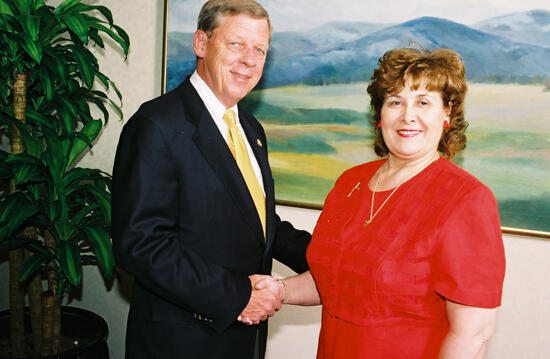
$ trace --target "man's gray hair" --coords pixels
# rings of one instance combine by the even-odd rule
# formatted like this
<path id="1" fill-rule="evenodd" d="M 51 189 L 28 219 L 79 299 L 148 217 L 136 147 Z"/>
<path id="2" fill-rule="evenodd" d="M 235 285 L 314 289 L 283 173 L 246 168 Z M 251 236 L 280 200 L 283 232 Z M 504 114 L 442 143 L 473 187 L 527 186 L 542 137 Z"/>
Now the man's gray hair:
<path id="1" fill-rule="evenodd" d="M 198 17 L 197 30 L 204 30 L 209 38 L 213 31 L 219 26 L 221 18 L 228 15 L 232 15 L 245 14 L 256 19 L 266 19 L 269 29 L 269 41 L 271 41 L 272 29 L 272 25 L 270 21 L 268 13 L 262 5 L 253 0 L 208 0 L 202 7 Z"/>

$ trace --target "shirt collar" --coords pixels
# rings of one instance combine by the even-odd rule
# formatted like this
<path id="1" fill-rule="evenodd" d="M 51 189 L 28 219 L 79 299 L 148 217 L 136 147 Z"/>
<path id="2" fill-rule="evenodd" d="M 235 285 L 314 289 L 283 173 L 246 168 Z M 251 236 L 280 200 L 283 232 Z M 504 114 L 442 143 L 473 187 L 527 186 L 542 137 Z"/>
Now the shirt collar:
<path id="1" fill-rule="evenodd" d="M 205 104 L 206 107 L 212 117 L 216 121 L 223 118 L 224 113 L 226 109 L 225 107 L 215 95 L 208 85 L 204 81 L 195 70 L 190 78 L 191 85 L 192 84 Z M 230 108 L 234 111 L 237 123 L 239 122 L 238 113 L 238 108 L 236 104 Z"/>

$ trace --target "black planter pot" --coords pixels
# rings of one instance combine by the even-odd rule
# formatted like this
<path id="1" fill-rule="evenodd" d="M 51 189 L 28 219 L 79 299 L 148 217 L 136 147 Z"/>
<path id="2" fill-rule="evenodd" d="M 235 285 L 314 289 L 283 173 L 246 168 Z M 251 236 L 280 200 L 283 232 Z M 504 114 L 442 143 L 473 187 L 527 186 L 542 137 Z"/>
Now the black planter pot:
<path id="1" fill-rule="evenodd" d="M 24 359 L 109 359 L 109 353 L 106 341 L 108 334 L 108 326 L 104 319 L 92 312 L 84 309 L 73 307 L 63 306 L 61 312 L 61 328 L 63 336 L 78 338 L 83 342 L 77 344 L 72 348 L 55 355 L 29 357 Z M 9 311 L 0 311 L 0 338 L 9 338 Z M 25 330 L 30 332 L 30 318 L 28 308 L 25 309 Z"/>

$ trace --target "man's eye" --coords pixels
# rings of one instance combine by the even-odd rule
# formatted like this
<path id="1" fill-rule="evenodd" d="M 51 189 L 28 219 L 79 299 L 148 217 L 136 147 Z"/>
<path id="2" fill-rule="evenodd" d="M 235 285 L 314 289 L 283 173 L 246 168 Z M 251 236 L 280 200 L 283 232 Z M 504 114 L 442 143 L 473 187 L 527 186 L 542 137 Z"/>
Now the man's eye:
<path id="1" fill-rule="evenodd" d="M 257 55 L 262 56 L 266 55 L 265 54 L 265 51 L 264 50 L 260 48 L 256 48 L 256 51 Z"/>

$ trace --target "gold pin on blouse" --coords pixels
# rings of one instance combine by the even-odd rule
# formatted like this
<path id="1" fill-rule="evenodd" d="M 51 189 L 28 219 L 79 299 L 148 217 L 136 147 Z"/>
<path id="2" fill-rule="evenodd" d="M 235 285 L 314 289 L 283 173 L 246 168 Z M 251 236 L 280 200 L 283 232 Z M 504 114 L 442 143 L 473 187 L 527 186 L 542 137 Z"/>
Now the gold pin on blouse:
<path id="1" fill-rule="evenodd" d="M 349 198 L 355 190 L 359 190 L 360 182 L 358 182 L 355 186 L 350 192 L 347 196 L 347 198 Z"/>
<path id="2" fill-rule="evenodd" d="M 263 146 L 261 141 L 258 139 L 257 140 L 257 144 L 260 148 L 261 147 Z"/>

